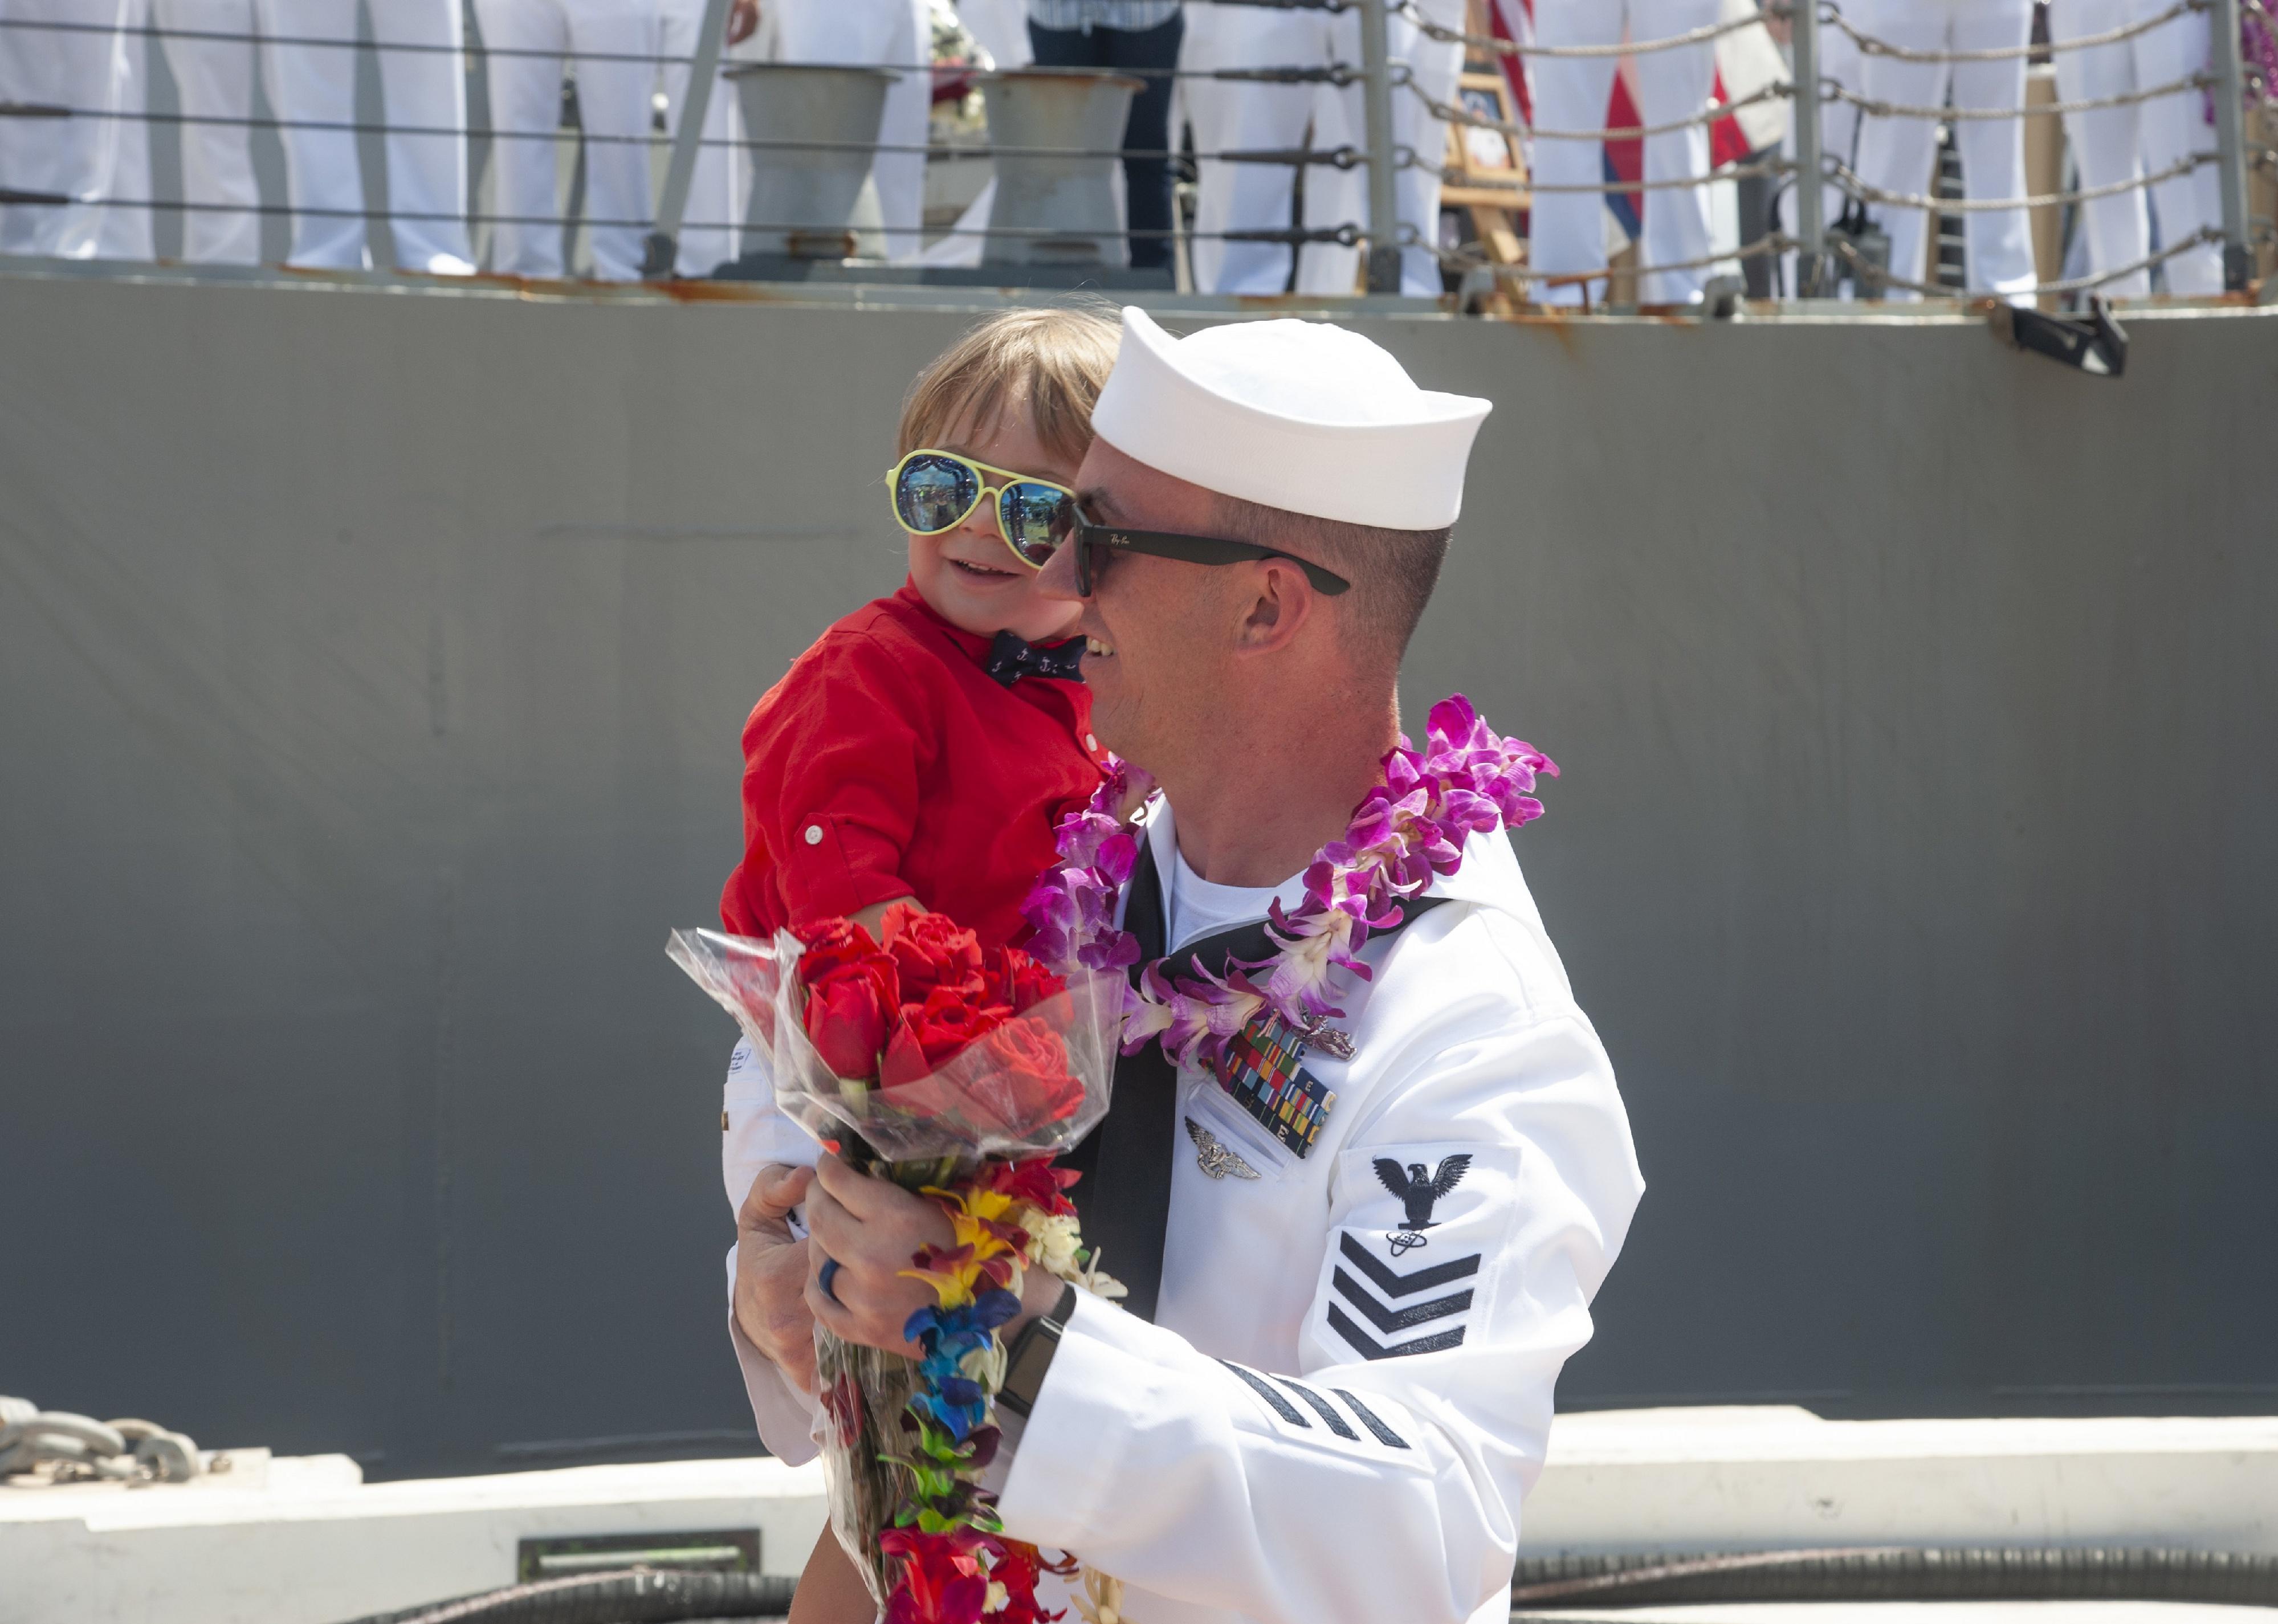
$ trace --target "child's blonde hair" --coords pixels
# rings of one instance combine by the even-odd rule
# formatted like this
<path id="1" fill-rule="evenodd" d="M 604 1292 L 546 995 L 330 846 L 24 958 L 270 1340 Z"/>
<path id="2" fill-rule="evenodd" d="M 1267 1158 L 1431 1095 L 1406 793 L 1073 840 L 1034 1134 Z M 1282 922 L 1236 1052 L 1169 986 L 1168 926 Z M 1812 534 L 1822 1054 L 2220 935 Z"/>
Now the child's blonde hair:
<path id="1" fill-rule="evenodd" d="M 1009 309 L 983 320 L 920 372 L 904 402 L 898 431 L 897 455 L 940 443 L 962 423 L 986 430 L 1009 408 L 1026 410 L 1043 445 L 1071 461 L 1080 461 L 1092 441 L 1090 414 L 1114 361 L 1120 337 L 1120 324 L 1092 309 L 1052 308 Z"/>

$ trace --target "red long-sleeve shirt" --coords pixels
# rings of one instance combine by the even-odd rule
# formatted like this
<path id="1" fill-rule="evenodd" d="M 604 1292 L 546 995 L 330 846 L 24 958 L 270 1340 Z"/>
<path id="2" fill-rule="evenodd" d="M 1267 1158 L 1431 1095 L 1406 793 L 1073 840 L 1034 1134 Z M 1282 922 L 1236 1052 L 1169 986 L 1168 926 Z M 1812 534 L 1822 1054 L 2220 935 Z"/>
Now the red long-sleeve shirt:
<path id="1" fill-rule="evenodd" d="M 1100 750 L 1089 728 L 1089 694 L 1081 682 L 1028 675 L 1003 687 L 982 669 L 991 640 L 950 625 L 907 583 L 891 597 L 872 602 L 833 625 L 759 701 L 743 733 L 745 852 L 721 898 L 723 926 L 735 934 L 765 937 L 907 895 L 977 932 L 985 945 L 1014 942 L 1026 933 L 1019 905 L 1055 855 L 1051 831 L 1059 816 L 1087 800 L 1101 780 Z"/>

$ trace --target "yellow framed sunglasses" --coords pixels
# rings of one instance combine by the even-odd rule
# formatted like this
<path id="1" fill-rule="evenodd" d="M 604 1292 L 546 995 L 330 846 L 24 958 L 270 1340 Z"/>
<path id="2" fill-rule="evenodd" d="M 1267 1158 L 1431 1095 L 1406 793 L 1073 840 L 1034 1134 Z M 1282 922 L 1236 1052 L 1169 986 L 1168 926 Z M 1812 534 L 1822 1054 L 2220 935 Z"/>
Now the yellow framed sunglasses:
<path id="1" fill-rule="evenodd" d="M 982 500 L 993 496 L 998 532 L 1020 562 L 1038 570 L 1050 560 L 1066 532 L 1066 523 L 1054 524 L 1063 502 L 1073 503 L 1074 492 L 1059 484 L 936 449 L 922 448 L 909 452 L 886 476 L 898 522 L 913 535 L 940 535 L 964 522 Z"/>

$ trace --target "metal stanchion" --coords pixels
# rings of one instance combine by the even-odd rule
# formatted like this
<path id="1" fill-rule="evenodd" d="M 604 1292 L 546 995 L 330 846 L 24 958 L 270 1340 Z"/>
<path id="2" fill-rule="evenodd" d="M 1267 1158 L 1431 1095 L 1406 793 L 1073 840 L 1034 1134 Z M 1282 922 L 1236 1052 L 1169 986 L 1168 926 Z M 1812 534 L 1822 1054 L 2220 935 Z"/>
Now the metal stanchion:
<path id="1" fill-rule="evenodd" d="M 679 122 L 654 228 L 646 240 L 642 272 L 645 278 L 669 278 L 675 273 L 678 240 L 722 52 L 731 0 L 707 0 L 679 114 Z"/>
<path id="2" fill-rule="evenodd" d="M 2244 113 L 2244 78 L 2241 48 L 2241 18 L 2238 0 L 2212 0 L 2210 17 L 2212 36 L 2211 70 L 2214 80 L 2218 170 L 2224 249 L 2225 285 L 2228 291 L 2244 291 L 2254 278 L 2255 260 L 2249 217 Z"/>
<path id="3" fill-rule="evenodd" d="M 1387 24 L 1388 0 L 1359 0 L 1358 10 L 1366 130 L 1369 209 L 1369 245 L 1366 281 L 1369 293 L 1397 294 L 1402 285 L 1392 104 L 1392 80 Z"/>
<path id="4" fill-rule="evenodd" d="M 1831 290 L 1827 260 L 1819 88 L 1818 0 L 1790 0 L 1793 94 L 1792 113 L 1797 157 L 1795 181 L 1797 237 L 1797 295 L 1805 298 L 1823 297 Z"/>

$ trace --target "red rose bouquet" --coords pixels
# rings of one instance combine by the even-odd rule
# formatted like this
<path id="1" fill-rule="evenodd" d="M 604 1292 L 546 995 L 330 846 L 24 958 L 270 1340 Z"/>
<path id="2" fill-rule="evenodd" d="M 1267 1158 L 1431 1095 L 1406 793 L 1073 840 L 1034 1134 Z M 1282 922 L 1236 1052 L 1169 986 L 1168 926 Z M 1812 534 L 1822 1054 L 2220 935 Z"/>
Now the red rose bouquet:
<path id="1" fill-rule="evenodd" d="M 997 1328 L 1017 1314 L 1021 1275 L 1029 1266 L 1101 1285 L 1080 1243 L 1066 1188 L 1075 1178 L 1050 1166 L 1105 1116 L 1120 1031 L 1126 981 L 1116 970 L 1053 974 L 1016 948 L 986 949 L 949 919 L 903 903 L 887 911 L 878 936 L 844 919 L 768 944 L 707 931 L 674 933 L 669 954 L 735 1017 L 769 1061 L 777 1108 L 854 1164 L 925 1193 L 949 1216 L 954 1241 L 916 1254 L 911 1272 L 934 1287 L 939 1304 L 913 1315 L 907 1330 L 922 1359 L 844 1344 L 818 1326 L 816 1338 L 833 1527 L 892 1624 L 1021 1624 L 1036 1617 L 1032 1587 L 1045 1565 L 1033 1549 L 1006 1539 L 979 1478 L 998 1446 L 991 1403 L 1004 1365 Z"/>

